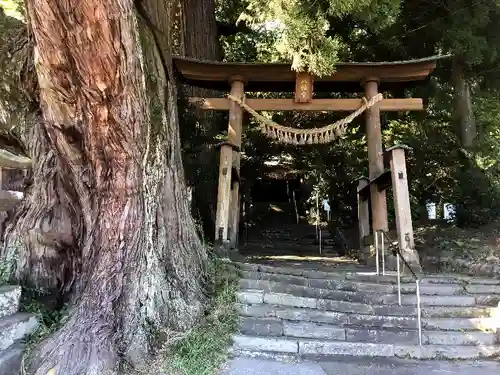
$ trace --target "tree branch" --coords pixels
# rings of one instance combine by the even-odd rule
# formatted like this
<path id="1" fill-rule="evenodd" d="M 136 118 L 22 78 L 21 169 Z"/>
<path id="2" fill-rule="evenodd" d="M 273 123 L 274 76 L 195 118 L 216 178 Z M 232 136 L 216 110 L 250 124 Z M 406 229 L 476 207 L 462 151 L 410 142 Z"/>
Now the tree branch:
<path id="1" fill-rule="evenodd" d="M 224 22 L 217 21 L 217 32 L 218 36 L 228 36 L 236 34 L 240 32 L 247 34 L 251 33 L 253 31 L 252 30 L 246 23 L 242 22 L 235 24 Z"/>

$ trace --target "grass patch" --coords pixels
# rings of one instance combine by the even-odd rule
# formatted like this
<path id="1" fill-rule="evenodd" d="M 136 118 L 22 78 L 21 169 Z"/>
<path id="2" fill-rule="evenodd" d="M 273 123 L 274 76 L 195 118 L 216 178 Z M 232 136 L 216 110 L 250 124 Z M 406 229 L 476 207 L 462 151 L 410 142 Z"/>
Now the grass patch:
<path id="1" fill-rule="evenodd" d="M 208 375 L 217 374 L 227 357 L 227 350 L 232 341 L 232 334 L 236 330 L 238 321 L 238 313 L 236 307 L 237 298 L 236 294 L 238 282 L 238 272 L 230 262 L 217 259 L 211 262 L 209 271 L 212 282 L 211 293 L 211 300 L 205 316 L 199 326 L 194 328 L 187 336 L 172 347 L 170 352 L 166 374 L 192 375 Z"/>
<path id="2" fill-rule="evenodd" d="M 65 310 L 60 308 L 54 300 L 53 296 L 45 294 L 35 289 L 23 288 L 23 291 L 21 300 L 20 311 L 31 313 L 37 317 L 39 324 L 37 328 L 26 337 L 26 344 L 24 352 L 25 363 L 29 363 L 29 359 L 33 351 L 37 345 L 60 328 L 64 321 L 65 314 Z"/>

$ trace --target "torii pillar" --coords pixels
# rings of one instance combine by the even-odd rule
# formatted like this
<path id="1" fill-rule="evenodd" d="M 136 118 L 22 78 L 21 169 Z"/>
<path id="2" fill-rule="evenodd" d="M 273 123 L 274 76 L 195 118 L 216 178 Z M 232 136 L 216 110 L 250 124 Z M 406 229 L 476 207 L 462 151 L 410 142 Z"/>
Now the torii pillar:
<path id="1" fill-rule="evenodd" d="M 368 154 L 369 174 L 370 181 L 376 178 L 384 172 L 384 161 L 382 143 L 382 135 L 379 103 L 377 103 L 366 110 L 366 130 Z M 372 224 L 373 232 L 379 230 L 388 231 L 388 219 L 386 194 L 385 190 L 380 191 L 376 184 L 372 184 L 370 190 L 372 217 Z M 378 86 L 379 80 L 375 77 L 366 77 L 361 83 L 364 88 L 365 97 L 368 101 L 373 97 L 378 94 Z"/>
<path id="2" fill-rule="evenodd" d="M 238 104 L 231 102 L 229 114 L 228 137 L 226 141 L 219 144 L 220 150 L 219 180 L 218 184 L 217 205 L 216 220 L 215 243 L 223 252 L 227 252 L 230 248 L 235 248 L 237 243 L 237 237 L 239 226 L 240 203 L 239 194 L 239 181 L 240 159 L 242 128 L 243 113 L 241 108 Z M 242 77 L 233 77 L 231 80 L 231 95 L 244 100 L 244 85 Z"/>

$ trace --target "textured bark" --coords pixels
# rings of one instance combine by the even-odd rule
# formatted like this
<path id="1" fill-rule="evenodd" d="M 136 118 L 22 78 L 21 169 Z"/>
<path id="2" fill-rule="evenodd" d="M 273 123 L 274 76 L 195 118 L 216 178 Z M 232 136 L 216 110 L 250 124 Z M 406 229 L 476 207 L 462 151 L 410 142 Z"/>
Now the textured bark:
<path id="1" fill-rule="evenodd" d="M 454 58 L 452 64 L 452 71 L 454 90 L 454 112 L 453 117 L 456 125 L 457 131 L 461 144 L 464 148 L 473 148 L 476 142 L 477 132 L 475 119 L 472 107 L 471 91 L 470 84 L 465 78 L 463 65 L 458 58 Z"/>
<path id="2" fill-rule="evenodd" d="M 219 60 L 223 57 L 218 37 L 218 29 L 215 16 L 215 0 L 182 0 L 181 5 L 181 34 L 180 53 L 185 56 L 203 60 Z M 205 235 L 211 239 L 214 233 L 215 224 L 218 164 L 217 152 L 208 143 L 195 151 L 193 163 L 195 167 L 193 172 L 187 176 L 194 187 L 193 191 L 194 205 L 202 220 Z M 213 111 L 206 111 L 196 108 L 189 108 L 190 115 L 196 117 L 192 128 L 184 135 L 186 143 L 191 143 L 190 138 L 199 137 L 210 140 L 217 132 L 217 124 L 220 117 Z M 182 89 L 184 96 L 205 97 L 219 97 L 221 93 L 192 86 L 184 85 Z"/>
<path id="3" fill-rule="evenodd" d="M 22 127 L 26 121 L 26 117 L 38 109 L 38 88 L 35 71 L 33 63 L 32 44 L 25 24 L 18 20 L 5 15 L 1 7 L 0 10 L 0 100 L 0 130 L 5 131 L 17 127 Z"/>
<path id="4" fill-rule="evenodd" d="M 185 197 L 178 131 L 178 120 L 174 85 L 166 81 L 157 51 L 143 55 L 132 0 L 105 1 L 101 0 L 27 0 L 27 10 L 36 45 L 35 52 L 43 119 L 36 136 L 42 139 L 52 153 L 52 179 L 66 217 L 67 227 L 59 228 L 55 235 L 72 265 L 66 273 L 72 284 L 70 314 L 62 328 L 37 348 L 31 366 L 36 375 L 45 375 L 53 367 L 61 375 L 119 374 L 121 364 L 140 365 L 147 358 L 155 331 L 161 328 L 183 332 L 196 320 L 202 308 L 205 254 L 196 235 Z M 170 17 L 166 2 L 151 0 L 148 11 L 165 21 L 158 28 L 167 28 Z M 146 74 L 142 71 L 141 61 L 154 62 Z M 162 30 L 168 48 L 169 29 Z M 163 63 L 172 70 L 168 53 Z M 147 101 L 145 75 L 151 99 Z"/>
<path id="5" fill-rule="evenodd" d="M 42 289 L 52 289 L 68 292 L 72 285 L 74 270 L 79 261 L 73 258 L 74 244 L 73 231 L 78 230 L 78 226 L 73 227 L 73 222 L 67 206 L 71 199 L 62 188 L 64 179 L 61 167 L 54 151 L 50 149 L 50 141 L 41 118 L 39 99 L 39 87 L 33 59 L 33 39 L 28 32 L 27 25 L 0 12 L 0 69 L 1 73 L 0 96 L 0 123 L 2 130 L 0 137 L 1 147 L 17 154 L 28 154 L 34 162 L 33 169 L 28 171 L 10 170 L 2 170 L 2 184 L 4 189 L 24 191 L 26 197 L 18 209 L 1 213 L 1 230 L 4 241 L 0 254 L 1 261 L 8 266 L 6 277 Z"/>
<path id="6" fill-rule="evenodd" d="M 181 0 L 182 29 L 181 38 L 182 36 L 181 53 L 185 56 L 201 59 L 210 60 L 220 60 L 221 56 L 221 48 L 218 40 L 217 25 L 215 15 L 215 0 Z"/>

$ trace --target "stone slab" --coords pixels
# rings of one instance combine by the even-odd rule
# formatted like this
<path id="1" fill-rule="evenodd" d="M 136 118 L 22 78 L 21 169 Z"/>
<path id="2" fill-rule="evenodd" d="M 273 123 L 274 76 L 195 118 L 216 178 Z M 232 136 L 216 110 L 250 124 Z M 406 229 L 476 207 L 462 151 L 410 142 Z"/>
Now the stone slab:
<path id="1" fill-rule="evenodd" d="M 476 306 L 476 299 L 471 296 L 430 296 L 425 295 L 421 296 L 421 306 Z M 402 295 L 402 305 L 416 305 L 417 299 L 415 295 Z M 398 295 L 387 295 L 383 297 L 383 304 L 394 304 L 398 303 Z"/>
<path id="2" fill-rule="evenodd" d="M 299 340 L 299 355 L 305 355 L 328 356 L 333 355 L 356 356 L 360 356 L 387 357 L 394 356 L 394 345 L 386 344 L 360 343 L 310 340 Z"/>
<path id="3" fill-rule="evenodd" d="M 467 285 L 465 288 L 468 293 L 475 294 L 493 294 L 500 295 L 500 285 L 492 285 L 474 284 L 470 284 L 472 285 Z"/>
<path id="4" fill-rule="evenodd" d="M 426 317 L 431 318 L 435 317 L 450 318 L 470 318 L 485 317 L 489 317 L 494 310 L 493 308 L 470 307 L 450 306 L 429 306 L 422 308 L 422 317 Z"/>
<path id="5" fill-rule="evenodd" d="M 380 284 L 368 282 L 360 282 L 340 280 L 330 279 L 310 279 L 308 284 L 312 287 L 324 289 L 340 290 L 354 292 L 358 291 L 368 293 L 395 293 L 395 285 L 389 284 Z"/>
<path id="6" fill-rule="evenodd" d="M 346 328 L 346 340 L 353 342 L 385 343 L 388 344 L 418 344 L 418 332 L 413 330 L 386 330 L 378 329 L 380 330 L 368 329 L 358 329 Z"/>
<path id="7" fill-rule="evenodd" d="M 237 293 L 238 300 L 242 303 L 256 304 L 260 304 L 263 303 L 264 299 L 264 292 L 262 291 L 248 290 L 244 291 L 241 291 Z"/>
<path id="8" fill-rule="evenodd" d="M 450 296 L 464 294 L 465 291 L 463 286 L 458 284 L 431 284 L 425 285 L 425 284 L 420 286 L 420 291 L 421 295 L 429 295 Z M 416 293 L 416 284 L 407 284 L 405 285 L 401 285 L 401 292 L 404 294 L 412 294 Z"/>
<path id="9" fill-rule="evenodd" d="M 23 353 L 23 349 L 20 344 L 16 344 L 5 350 L 0 350 L 0 375 L 14 375 L 20 373 Z"/>
<path id="10" fill-rule="evenodd" d="M 377 275 L 374 273 L 368 274 L 370 273 L 346 273 L 346 280 L 359 281 L 378 283 L 397 284 L 397 276 L 393 275 Z M 401 283 L 410 283 L 414 282 L 414 279 L 404 276 L 401 279 Z"/>
<path id="11" fill-rule="evenodd" d="M 428 284 L 437 284 L 444 285 L 442 284 L 449 285 L 455 284 L 459 285 L 463 284 L 463 281 L 452 276 L 445 276 L 437 277 L 429 276 L 431 277 L 426 277 L 422 278 L 420 282 L 422 286 Z"/>
<path id="12" fill-rule="evenodd" d="M 422 320 L 422 326 L 424 329 L 431 330 L 457 331 L 461 330 L 466 331 L 483 330 L 494 330 L 500 328 L 500 323 L 498 319 L 492 318 L 427 318 Z"/>
<path id="13" fill-rule="evenodd" d="M 298 343 L 296 340 L 292 340 L 283 338 L 257 337 L 242 335 L 234 335 L 233 338 L 233 348 L 237 350 L 250 350 L 271 352 L 288 353 L 298 353 Z"/>
<path id="14" fill-rule="evenodd" d="M 296 307 L 313 308 L 317 308 L 317 302 L 318 300 L 314 298 L 300 297 L 295 296 L 287 294 L 277 293 L 265 293 L 263 299 L 265 303 L 285 306 Z"/>
<path id="15" fill-rule="evenodd" d="M 258 318 L 242 317 L 240 319 L 239 332 L 244 335 L 261 336 L 283 336 L 283 324 L 280 319 L 266 318 Z"/>
<path id="16" fill-rule="evenodd" d="M 17 314 L 9 316 L 4 317 L 0 319 L 0 351 L 7 348 L 18 340 L 22 339 L 28 334 L 32 332 L 38 325 L 37 319 L 34 315 L 26 313 L 17 313 Z"/>
<path id="17" fill-rule="evenodd" d="M 274 273 L 261 272 L 249 271 L 241 271 L 242 278 L 253 280 L 264 280 L 292 284 L 296 285 L 309 286 L 309 280 L 301 276 L 290 275 L 286 274 Z"/>
<path id="18" fill-rule="evenodd" d="M 308 362 L 292 363 L 262 359 L 248 358 L 237 358 L 228 362 L 222 371 L 222 375 L 326 375 L 320 364 Z"/>
<path id="19" fill-rule="evenodd" d="M 21 294 L 21 286 L 13 286 L 7 285 L 5 286 L 0 286 L 0 318 L 14 314 L 19 310 L 19 306 Z"/>
<path id="20" fill-rule="evenodd" d="M 265 304 L 260 304 L 250 305 L 240 303 L 236 305 L 238 311 L 239 311 L 240 315 L 252 317 L 271 317 L 275 316 L 275 311 L 273 306 Z"/>
<path id="21" fill-rule="evenodd" d="M 333 358 L 328 361 L 314 362 L 297 362 L 292 359 L 273 359 L 239 358 L 231 359 L 223 368 L 222 375 L 326 375 L 362 375 L 465 375 L 498 375 L 498 362 L 480 360 L 447 361 L 431 360 L 408 360 L 390 357 L 365 359 L 361 357 L 341 357 Z"/>
<path id="22" fill-rule="evenodd" d="M 497 343 L 496 335 L 492 333 L 480 332 L 464 332 L 450 331 L 446 332 L 432 331 L 428 331 L 423 334 L 423 340 L 426 344 L 435 345 L 453 346 L 460 345 L 482 345 L 491 346 Z"/>
<path id="23" fill-rule="evenodd" d="M 305 321 L 310 322 L 325 323 L 340 326 L 347 324 L 348 320 L 348 316 L 347 314 L 329 311 L 324 311 L 313 309 L 303 309 L 285 308 L 281 308 L 277 307 L 275 310 L 275 316 L 283 319 L 295 321 Z"/>
<path id="24" fill-rule="evenodd" d="M 302 297 L 317 298 L 372 304 L 381 304 L 384 295 L 358 292 L 353 292 L 328 289 L 324 289 L 284 283 L 265 280 L 254 280 L 244 279 L 240 281 L 240 286 L 244 286 L 244 290 L 249 290 L 258 289 L 262 291 L 276 293 L 284 293 Z"/>
<path id="25" fill-rule="evenodd" d="M 283 321 L 283 329 L 284 335 L 289 337 L 308 338 L 322 339 L 335 340 L 340 340 L 342 341 L 346 339 L 345 329 L 343 328 L 333 326 L 308 322 L 297 322 Z"/>
<path id="26" fill-rule="evenodd" d="M 394 328 L 413 329 L 417 329 L 417 319 L 414 317 L 407 317 L 385 316 L 362 315 L 354 314 L 348 314 L 348 324 L 351 326 L 363 327 L 384 328 Z"/>
<path id="27" fill-rule="evenodd" d="M 358 358 L 348 358 L 342 361 L 337 358 L 321 362 L 322 367 L 328 375 L 432 375 L 498 375 L 498 362 L 481 360 L 444 361 L 434 360 L 417 360 L 393 358 Z M 263 375 L 267 373 L 263 372 L 254 375 Z"/>
<path id="28" fill-rule="evenodd" d="M 498 295 L 476 295 L 475 297 L 476 303 L 477 305 L 488 306 L 496 306 L 494 307 L 500 306 L 500 296 Z"/>
<path id="29" fill-rule="evenodd" d="M 354 302 L 349 302 L 333 300 L 325 299 L 318 299 L 317 302 L 317 308 L 322 310 L 337 311 L 337 312 L 367 314 L 375 314 L 375 308 L 371 305 Z"/>
<path id="30" fill-rule="evenodd" d="M 474 284 L 493 285 L 500 285 L 500 279 L 496 279 L 490 278 L 492 279 L 478 278 L 471 278 L 467 280 L 469 284 Z"/>
<path id="31" fill-rule="evenodd" d="M 490 358 L 500 353 L 500 347 L 496 346 L 451 346 L 433 345 L 411 346 L 403 346 L 395 345 L 395 356 L 402 358 L 427 359 L 467 359 Z"/>

